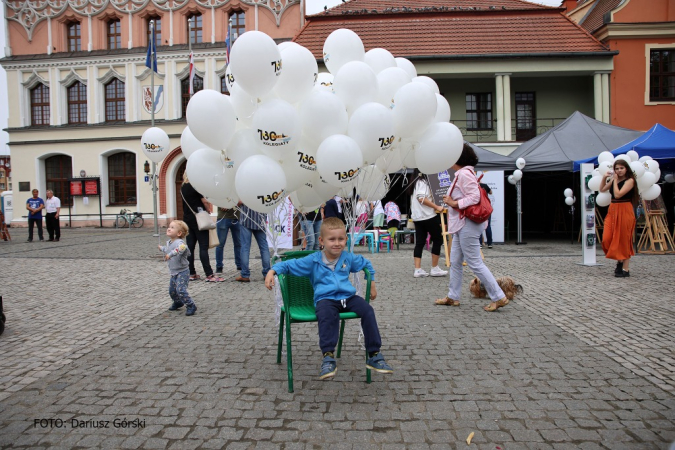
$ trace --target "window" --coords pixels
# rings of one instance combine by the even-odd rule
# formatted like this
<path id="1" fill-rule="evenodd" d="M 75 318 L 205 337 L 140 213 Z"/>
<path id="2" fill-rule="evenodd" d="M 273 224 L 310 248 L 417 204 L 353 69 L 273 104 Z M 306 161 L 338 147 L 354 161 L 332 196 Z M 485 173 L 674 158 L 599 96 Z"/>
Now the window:
<path id="1" fill-rule="evenodd" d="M 650 101 L 675 101 L 675 49 L 661 49 L 657 50 L 651 50 L 650 55 Z"/>
<path id="2" fill-rule="evenodd" d="M 227 76 L 225 75 L 221 77 L 220 78 L 220 86 L 221 92 L 222 94 L 229 95 L 229 90 L 227 86 Z"/>
<path id="3" fill-rule="evenodd" d="M 71 157 L 63 155 L 58 155 L 45 159 L 46 185 L 46 189 L 52 190 L 55 196 L 61 200 L 62 206 L 67 206 L 72 205 L 72 201 L 69 195 L 69 178 L 72 178 L 72 162 Z"/>
<path id="4" fill-rule="evenodd" d="M 136 169 L 135 154 L 130 152 L 124 152 L 113 155 L 108 158 L 109 199 L 110 205 L 123 205 L 136 204 Z"/>
<path id="5" fill-rule="evenodd" d="M 31 125 L 35 126 L 46 125 L 50 125 L 50 104 L 49 95 L 50 91 L 48 87 L 42 84 L 39 84 L 30 91 L 31 111 Z"/>
<path id="6" fill-rule="evenodd" d="M 105 122 L 121 121 L 125 121 L 125 94 L 124 83 L 115 77 L 114 79 L 105 86 Z"/>
<path id="7" fill-rule="evenodd" d="M 230 16 L 231 21 L 231 46 L 239 36 L 245 32 L 245 13 L 242 11 L 233 11 Z"/>
<path id="8" fill-rule="evenodd" d="M 77 80 L 74 84 L 67 88 L 68 108 L 68 124 L 76 124 L 87 123 L 87 99 L 86 86 Z"/>
<path id="9" fill-rule="evenodd" d="M 81 49 L 81 31 L 79 22 L 71 22 L 67 24 L 67 51 L 71 52 L 80 51 Z"/>
<path id="10" fill-rule="evenodd" d="M 478 93 L 476 94 L 466 94 L 466 108 L 467 130 L 489 130 L 493 129 L 492 118 L 492 108 L 491 93 Z"/>
<path id="11" fill-rule="evenodd" d="M 189 85 L 189 77 L 188 77 L 181 81 L 182 110 L 183 116 L 184 118 L 188 102 L 190 101 Z M 193 93 L 197 93 L 203 89 L 203 79 L 199 75 L 195 74 L 193 78 Z"/>
<path id="12" fill-rule="evenodd" d="M 5 183 L 0 183 L 0 190 L 5 190 Z"/>
<path id="13" fill-rule="evenodd" d="M 148 42 L 152 41 L 151 40 L 151 33 L 150 22 L 154 20 L 155 36 L 155 47 L 162 45 L 161 30 L 161 18 L 157 16 L 147 18 L 147 26 Z"/>
<path id="14" fill-rule="evenodd" d="M 108 49 L 121 49 L 121 22 L 118 18 L 113 20 L 110 20 L 107 24 L 107 35 Z"/>
<path id="15" fill-rule="evenodd" d="M 202 18 L 201 14 L 191 14 L 188 18 L 188 33 L 190 42 L 193 44 L 202 42 Z"/>

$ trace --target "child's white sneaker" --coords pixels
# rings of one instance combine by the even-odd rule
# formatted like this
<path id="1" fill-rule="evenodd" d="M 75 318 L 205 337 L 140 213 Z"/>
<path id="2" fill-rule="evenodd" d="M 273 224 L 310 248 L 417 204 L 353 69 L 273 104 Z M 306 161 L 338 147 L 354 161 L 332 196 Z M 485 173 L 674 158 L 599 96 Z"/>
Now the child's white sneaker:
<path id="1" fill-rule="evenodd" d="M 424 269 L 420 268 L 419 269 L 415 269 L 414 274 L 413 276 L 416 278 L 424 277 L 428 277 L 430 275 Z"/>
<path id="2" fill-rule="evenodd" d="M 440 267 L 436 266 L 434 268 L 433 266 L 430 272 L 430 276 L 434 277 L 438 277 L 445 276 L 448 274 L 448 271 L 442 270 Z"/>

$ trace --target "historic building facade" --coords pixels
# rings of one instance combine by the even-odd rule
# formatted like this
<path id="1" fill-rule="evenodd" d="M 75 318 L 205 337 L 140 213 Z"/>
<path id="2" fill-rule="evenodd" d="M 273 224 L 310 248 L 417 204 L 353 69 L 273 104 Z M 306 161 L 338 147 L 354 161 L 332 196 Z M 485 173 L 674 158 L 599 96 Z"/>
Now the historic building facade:
<path id="1" fill-rule="evenodd" d="M 121 208 L 152 213 L 152 193 L 144 168 L 146 159 L 141 150 L 140 137 L 150 125 L 152 99 L 150 69 L 145 66 L 151 20 L 155 24 L 159 71 L 155 76 L 156 124 L 169 133 L 173 150 L 159 168 L 159 222 L 180 215 L 176 186 L 184 168 L 185 159 L 180 151 L 180 135 L 186 124 L 184 116 L 189 96 L 189 48 L 193 50 L 195 67 L 194 90 L 209 88 L 226 93 L 225 74 L 227 60 L 225 42 L 229 23 L 232 42 L 246 30 L 261 30 L 280 42 L 291 39 L 304 24 L 303 0 L 52 0 L 48 2 L 33 0 L 8 0 L 4 3 L 6 22 L 6 57 L 0 61 L 7 72 L 10 111 L 8 128 L 12 161 L 14 203 L 19 206 L 29 197 L 31 189 L 38 188 L 42 196 L 46 189 L 52 189 L 71 212 L 73 225 L 99 224 L 99 202 L 95 195 L 70 196 L 70 178 L 100 178 L 100 197 L 104 223 L 110 224 Z M 22 225 L 27 221 L 18 210 L 11 225 Z"/>

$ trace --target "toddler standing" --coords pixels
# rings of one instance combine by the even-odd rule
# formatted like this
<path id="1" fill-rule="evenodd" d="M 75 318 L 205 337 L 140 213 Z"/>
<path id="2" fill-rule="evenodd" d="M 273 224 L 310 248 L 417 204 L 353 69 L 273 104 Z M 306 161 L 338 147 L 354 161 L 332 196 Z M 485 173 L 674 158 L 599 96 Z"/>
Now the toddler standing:
<path id="1" fill-rule="evenodd" d="M 170 281 L 169 292 L 173 302 L 169 310 L 174 311 L 186 305 L 186 316 L 190 316 L 196 313 L 197 308 L 187 291 L 189 279 L 189 267 L 188 258 L 191 253 L 183 239 L 189 234 L 187 223 L 179 220 L 171 222 L 165 234 L 169 237 L 166 246 L 158 246 L 159 250 L 165 254 L 164 260 L 169 261 L 168 265 L 171 277 Z"/>

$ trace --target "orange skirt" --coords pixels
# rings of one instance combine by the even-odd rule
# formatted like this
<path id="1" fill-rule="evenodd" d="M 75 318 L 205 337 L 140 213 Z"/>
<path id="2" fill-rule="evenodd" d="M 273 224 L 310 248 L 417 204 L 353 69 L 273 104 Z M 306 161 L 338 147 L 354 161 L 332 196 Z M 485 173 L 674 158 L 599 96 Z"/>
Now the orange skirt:
<path id="1" fill-rule="evenodd" d="M 633 244 L 633 240 L 636 221 L 633 206 L 631 202 L 623 202 L 619 203 L 610 203 L 609 210 L 604 222 L 604 227 L 602 245 L 606 258 L 619 261 L 628 259 L 634 255 Z"/>

